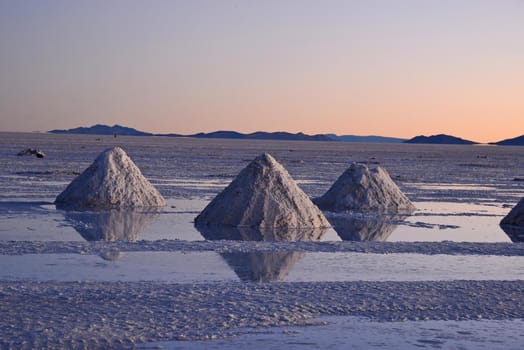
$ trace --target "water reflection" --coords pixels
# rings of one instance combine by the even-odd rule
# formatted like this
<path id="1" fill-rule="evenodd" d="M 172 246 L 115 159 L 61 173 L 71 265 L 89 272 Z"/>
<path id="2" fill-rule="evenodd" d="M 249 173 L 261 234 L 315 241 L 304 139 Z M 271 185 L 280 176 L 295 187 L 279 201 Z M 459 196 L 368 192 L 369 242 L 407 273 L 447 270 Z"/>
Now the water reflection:
<path id="1" fill-rule="evenodd" d="M 87 211 L 64 211 L 66 221 L 71 224 L 74 229 L 87 241 L 134 241 L 138 240 L 140 235 L 145 229 L 158 215 L 155 211 L 119 210 L 113 210 Z"/>
<path id="2" fill-rule="evenodd" d="M 328 230 L 324 228 L 304 228 L 300 229 L 280 228 L 237 227 L 216 225 L 194 225 L 206 240 L 226 240 L 249 241 L 318 241 Z"/>
<path id="3" fill-rule="evenodd" d="M 511 225 L 499 225 L 502 229 L 511 240 L 511 241 L 516 243 L 519 242 L 524 242 L 524 227 L 517 226 Z"/>
<path id="4" fill-rule="evenodd" d="M 242 282 L 262 282 L 283 281 L 292 269 L 296 263 L 304 257 L 305 253 L 301 252 L 254 252 L 250 253 L 221 253 L 222 257 L 233 270 Z"/>
<path id="5" fill-rule="evenodd" d="M 249 253 L 221 253 L 222 257 L 238 276 L 240 280 L 248 282 L 261 282 L 282 281 L 289 273 L 295 264 L 304 257 L 304 252 L 251 252 Z M 310 228 L 304 229 L 274 228 L 236 227 L 221 226 L 195 225 L 198 231 L 208 240 L 226 240 L 249 241 L 319 241 L 322 236 L 327 232 L 327 229 Z"/>
<path id="6" fill-rule="evenodd" d="M 352 214 L 348 213 L 343 215 L 332 215 L 327 217 L 334 229 L 343 241 L 386 241 L 391 234 L 397 227 L 398 223 L 408 217 L 410 215 L 399 215 L 401 214 L 374 217 L 364 216 L 356 214 Z"/>

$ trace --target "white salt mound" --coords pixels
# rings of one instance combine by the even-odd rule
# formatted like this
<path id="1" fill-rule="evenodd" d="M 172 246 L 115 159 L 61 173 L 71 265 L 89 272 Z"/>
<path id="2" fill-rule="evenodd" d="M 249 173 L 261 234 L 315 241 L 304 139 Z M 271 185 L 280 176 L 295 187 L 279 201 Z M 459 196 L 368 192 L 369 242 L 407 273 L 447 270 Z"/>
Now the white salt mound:
<path id="1" fill-rule="evenodd" d="M 56 197 L 55 204 L 85 208 L 121 208 L 144 207 L 157 207 L 165 205 L 165 200 L 149 181 L 144 177 L 139 169 L 123 150 L 117 146 L 101 153 L 96 159 L 82 174 L 75 178 L 61 194 Z"/>
<path id="2" fill-rule="evenodd" d="M 507 225 L 522 226 L 524 229 L 524 198 L 522 198 L 519 202 L 502 220 L 500 224 L 503 225 Z"/>
<path id="3" fill-rule="evenodd" d="M 283 166 L 276 161 L 271 155 L 265 153 L 253 160 L 247 167 L 243 169 L 227 188 L 217 195 L 201 213 L 195 219 L 196 225 L 220 225 L 242 227 L 272 227 L 295 228 L 330 227 L 329 223 L 320 210 L 312 203 L 310 199 L 298 186 Z"/>
<path id="4" fill-rule="evenodd" d="M 324 195 L 313 201 L 323 210 L 338 212 L 350 210 L 371 211 L 375 211 L 392 213 L 401 212 L 411 213 L 415 210 L 414 206 L 393 181 L 385 169 L 378 167 L 369 169 L 366 165 L 362 164 L 352 163 L 348 169 L 344 172 Z"/>

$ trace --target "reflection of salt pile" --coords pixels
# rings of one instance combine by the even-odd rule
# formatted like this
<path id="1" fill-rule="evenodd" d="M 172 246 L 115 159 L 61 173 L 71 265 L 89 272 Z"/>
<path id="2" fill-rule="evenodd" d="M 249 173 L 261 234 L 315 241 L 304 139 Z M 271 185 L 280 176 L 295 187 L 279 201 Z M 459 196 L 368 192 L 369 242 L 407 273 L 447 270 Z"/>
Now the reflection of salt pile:
<path id="1" fill-rule="evenodd" d="M 378 217 L 369 217 L 358 215 L 335 214 L 328 216 L 328 219 L 339 236 L 342 240 L 351 241 L 385 241 L 397 227 L 397 223 L 405 219 L 407 215 L 380 216 Z"/>
<path id="2" fill-rule="evenodd" d="M 369 169 L 366 165 L 360 164 L 352 163 L 350 167 L 343 173 L 325 194 L 314 201 L 321 209 L 336 212 L 351 210 L 387 212 L 404 212 L 409 213 L 415 210 L 415 208 L 409 199 L 404 195 L 385 170 L 380 167 Z"/>
<path id="3" fill-rule="evenodd" d="M 504 231 L 508 234 L 512 241 L 517 242 L 524 242 L 524 197 L 519 202 L 502 220 L 500 224 Z"/>
<path id="4" fill-rule="evenodd" d="M 302 259 L 305 253 L 301 252 L 254 252 L 252 253 L 222 253 L 221 255 L 232 268 L 240 279 L 247 282 L 260 282 L 283 281 L 297 262 Z"/>
<path id="5" fill-rule="evenodd" d="M 251 241 L 318 241 L 326 232 L 327 228 L 282 228 L 268 227 L 264 228 L 254 227 L 237 227 L 218 225 L 196 225 L 197 230 L 199 231 L 206 240 L 228 240 Z"/>
<path id="6" fill-rule="evenodd" d="M 95 211 L 67 211 L 65 214 L 66 220 L 70 222 L 75 229 L 80 233 L 82 237 L 88 241 L 95 241 L 99 240 L 110 241 L 136 241 L 144 230 L 158 214 L 154 212 L 143 212 L 132 210 L 116 210 Z"/>
<path id="7" fill-rule="evenodd" d="M 196 225 L 219 225 L 245 227 L 278 227 L 297 228 L 330 227 L 329 223 L 320 210 L 314 205 L 306 194 L 301 190 L 282 165 L 280 165 L 270 154 L 262 154 L 241 171 L 231 184 L 215 197 L 203 211 L 195 219 Z"/>
<path id="8" fill-rule="evenodd" d="M 116 147 L 107 150 L 100 154 L 93 163 L 80 175 L 73 180 L 69 185 L 56 199 L 56 204 L 63 206 L 73 206 L 83 208 L 93 208 L 156 207 L 165 205 L 165 201 L 161 195 L 142 174 L 139 169 L 121 148 Z"/>

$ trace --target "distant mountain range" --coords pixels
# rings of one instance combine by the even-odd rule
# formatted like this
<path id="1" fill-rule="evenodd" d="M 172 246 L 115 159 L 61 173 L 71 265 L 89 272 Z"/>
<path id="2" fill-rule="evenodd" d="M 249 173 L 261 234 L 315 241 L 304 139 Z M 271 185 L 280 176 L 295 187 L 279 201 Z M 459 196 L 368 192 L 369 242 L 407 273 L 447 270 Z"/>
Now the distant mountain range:
<path id="1" fill-rule="evenodd" d="M 118 125 L 110 126 L 98 124 L 90 127 L 79 127 L 71 129 L 63 130 L 56 129 L 48 131 L 49 133 L 60 134 L 82 134 L 105 135 L 119 135 L 142 136 L 152 136 L 155 134 L 139 131 L 135 129 Z"/>
<path id="2" fill-rule="evenodd" d="M 81 127 L 65 130 L 50 130 L 49 133 L 60 134 L 85 134 L 108 135 L 146 136 L 188 137 L 201 138 L 237 139 L 260 140 L 283 140 L 306 141 L 338 141 L 361 142 L 388 142 L 399 143 L 404 141 L 404 139 L 378 136 L 364 136 L 344 135 L 340 136 L 333 134 L 324 134 L 308 135 L 303 133 L 275 132 L 264 132 L 260 131 L 246 134 L 233 131 L 218 131 L 207 133 L 199 133 L 187 135 L 177 134 L 172 133 L 166 134 L 154 134 L 141 131 L 131 128 L 118 125 L 110 126 L 98 124 L 90 127 Z"/>
<path id="3" fill-rule="evenodd" d="M 440 135 L 425 136 L 421 135 L 405 141 L 405 143 L 420 144 L 459 144 L 466 145 L 477 144 L 477 142 L 467 140 L 449 135 L 439 134 Z"/>
<path id="4" fill-rule="evenodd" d="M 400 138 L 377 136 L 367 136 L 324 134 L 308 135 L 303 133 L 275 132 L 264 132 L 260 131 L 246 134 L 234 131 L 218 131 L 207 133 L 199 133 L 187 135 L 177 134 L 172 133 L 168 134 L 154 134 L 119 125 L 110 126 L 98 124 L 90 127 L 81 127 L 64 130 L 50 130 L 49 133 L 60 134 L 77 134 L 110 135 L 145 136 L 189 137 L 200 138 L 243 139 L 254 140 L 284 140 L 307 141 L 326 141 L 376 143 L 399 143 L 424 144 L 462 144 L 467 145 L 478 144 L 476 142 L 445 134 L 426 136 L 421 135 L 408 140 Z M 524 146 L 524 135 L 518 137 L 491 143 L 497 145 L 515 145 Z"/>
<path id="5" fill-rule="evenodd" d="M 521 135 L 521 136 L 510 139 L 506 139 L 498 142 L 492 143 L 493 144 L 504 146 L 524 146 L 524 135 Z"/>
<path id="6" fill-rule="evenodd" d="M 241 133 L 233 131 L 215 131 L 217 132 L 205 133 L 200 133 L 189 135 L 185 135 L 186 137 L 205 138 L 217 138 L 240 139 L 263 140 L 287 140 L 310 141 L 333 141 L 325 135 L 321 134 L 313 135 L 308 135 L 300 132 L 295 134 L 287 132 L 257 132 L 246 134 Z"/>

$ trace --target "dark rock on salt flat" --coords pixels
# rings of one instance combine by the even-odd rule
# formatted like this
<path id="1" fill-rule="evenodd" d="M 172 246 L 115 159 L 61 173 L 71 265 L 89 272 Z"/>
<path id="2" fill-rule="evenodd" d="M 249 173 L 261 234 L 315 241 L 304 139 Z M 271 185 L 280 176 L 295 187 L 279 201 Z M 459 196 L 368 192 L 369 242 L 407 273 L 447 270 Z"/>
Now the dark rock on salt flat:
<path id="1" fill-rule="evenodd" d="M 16 154 L 19 156 L 29 155 L 33 155 L 37 157 L 38 158 L 43 158 L 46 156 L 44 152 L 40 150 L 31 148 L 28 148 L 23 150 Z"/>

